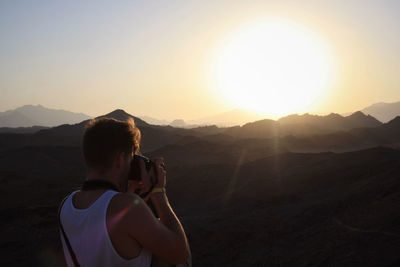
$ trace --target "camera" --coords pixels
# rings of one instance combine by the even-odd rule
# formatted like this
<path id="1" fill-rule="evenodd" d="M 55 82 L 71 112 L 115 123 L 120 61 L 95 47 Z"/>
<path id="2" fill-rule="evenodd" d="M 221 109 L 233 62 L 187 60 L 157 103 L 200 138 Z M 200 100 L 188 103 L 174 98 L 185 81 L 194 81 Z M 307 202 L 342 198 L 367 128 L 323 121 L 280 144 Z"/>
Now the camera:
<path id="1" fill-rule="evenodd" d="M 137 155 L 135 154 L 131 162 L 130 174 L 129 175 L 129 180 L 139 181 L 143 180 L 141 178 L 140 165 L 140 161 L 144 161 L 145 165 L 146 172 L 150 172 L 151 168 L 156 165 L 155 164 L 151 159 L 142 155 Z M 155 185 L 157 182 L 157 178 L 152 175 L 151 178 L 150 176 L 152 185 Z M 161 165 L 164 169 L 165 171 L 165 165 L 163 162 Z"/>

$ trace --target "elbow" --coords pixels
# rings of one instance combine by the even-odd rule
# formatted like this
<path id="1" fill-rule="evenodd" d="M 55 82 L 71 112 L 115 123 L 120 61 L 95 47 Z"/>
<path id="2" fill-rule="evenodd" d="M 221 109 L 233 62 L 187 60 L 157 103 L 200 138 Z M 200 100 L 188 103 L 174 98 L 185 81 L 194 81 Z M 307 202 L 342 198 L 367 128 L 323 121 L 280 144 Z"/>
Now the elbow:
<path id="1" fill-rule="evenodd" d="M 186 263 L 190 260 L 191 256 L 190 250 L 187 244 L 185 244 L 184 248 L 181 249 L 179 254 L 178 252 L 176 256 L 171 262 L 173 264 L 182 264 Z"/>
<path id="2" fill-rule="evenodd" d="M 182 259 L 182 263 L 185 263 L 189 261 L 191 257 L 191 254 L 189 249 L 187 245 Z"/>

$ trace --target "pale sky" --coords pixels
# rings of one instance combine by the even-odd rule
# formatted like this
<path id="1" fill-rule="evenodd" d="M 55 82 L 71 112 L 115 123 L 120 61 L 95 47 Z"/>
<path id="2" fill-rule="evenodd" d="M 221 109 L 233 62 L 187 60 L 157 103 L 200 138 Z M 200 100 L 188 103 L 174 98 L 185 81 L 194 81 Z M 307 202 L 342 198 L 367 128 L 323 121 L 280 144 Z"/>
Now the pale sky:
<path id="1" fill-rule="evenodd" d="M 121 108 L 136 116 L 145 115 L 161 119 L 195 119 L 226 111 L 238 107 L 233 104 L 224 102 L 210 83 L 210 66 L 214 60 L 215 52 L 225 37 L 245 22 L 256 18 L 276 16 L 287 19 L 314 33 L 328 46 L 337 63 L 332 87 L 323 99 L 310 108 L 309 112 L 320 113 L 344 113 L 358 110 L 377 102 L 400 102 L 400 15 L 400 1 L 393 0 L 277 1 L 237 1 L 233 0 L 191 1 L 29 1 L 2 0 L 0 4 L 0 112 L 27 104 L 40 104 L 46 107 L 81 112 L 94 116 L 105 114 L 117 108 Z"/>

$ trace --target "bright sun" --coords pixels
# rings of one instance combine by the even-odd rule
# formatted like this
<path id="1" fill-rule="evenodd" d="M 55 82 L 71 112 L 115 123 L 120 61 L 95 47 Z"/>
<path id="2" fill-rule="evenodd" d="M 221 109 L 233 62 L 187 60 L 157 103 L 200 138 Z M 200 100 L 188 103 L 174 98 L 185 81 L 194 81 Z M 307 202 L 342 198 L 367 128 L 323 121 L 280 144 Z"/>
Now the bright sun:
<path id="1" fill-rule="evenodd" d="M 296 112 L 304 112 L 326 97 L 331 86 L 333 78 L 333 58 L 329 48 L 314 33 L 295 23 L 285 20 L 275 19 L 261 19 L 244 24 L 235 31 L 228 35 L 216 50 L 213 56 L 211 80 L 211 85 L 220 95 L 224 102 L 228 101 L 229 105 L 261 112 L 272 117 L 277 117 Z"/>

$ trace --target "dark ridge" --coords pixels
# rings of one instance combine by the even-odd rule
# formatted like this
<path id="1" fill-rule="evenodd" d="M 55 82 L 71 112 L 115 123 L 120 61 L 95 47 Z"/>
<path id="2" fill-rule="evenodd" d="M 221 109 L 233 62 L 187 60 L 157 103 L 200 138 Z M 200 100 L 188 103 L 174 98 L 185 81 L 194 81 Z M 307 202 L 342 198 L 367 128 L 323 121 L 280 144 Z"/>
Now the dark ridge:
<path id="1" fill-rule="evenodd" d="M 125 112 L 125 111 L 121 109 L 117 109 L 105 115 L 103 115 L 95 118 L 113 118 L 115 119 L 124 121 L 130 118 L 133 118 L 135 122 L 135 125 L 139 127 L 142 126 L 150 126 L 150 124 L 149 124 L 137 117 L 135 117 Z"/>
<path id="2" fill-rule="evenodd" d="M 10 127 L 1 127 L 0 129 L 0 133 L 23 133 L 30 134 L 35 133 L 39 131 L 44 129 L 48 129 L 48 127 L 40 126 L 33 126 L 31 127 L 18 127 L 14 128 Z"/>
<path id="3" fill-rule="evenodd" d="M 393 126 L 400 126 L 400 116 L 396 116 L 395 118 L 391 120 L 387 123 L 386 124 L 386 125 L 390 126 L 388 125 Z"/>

